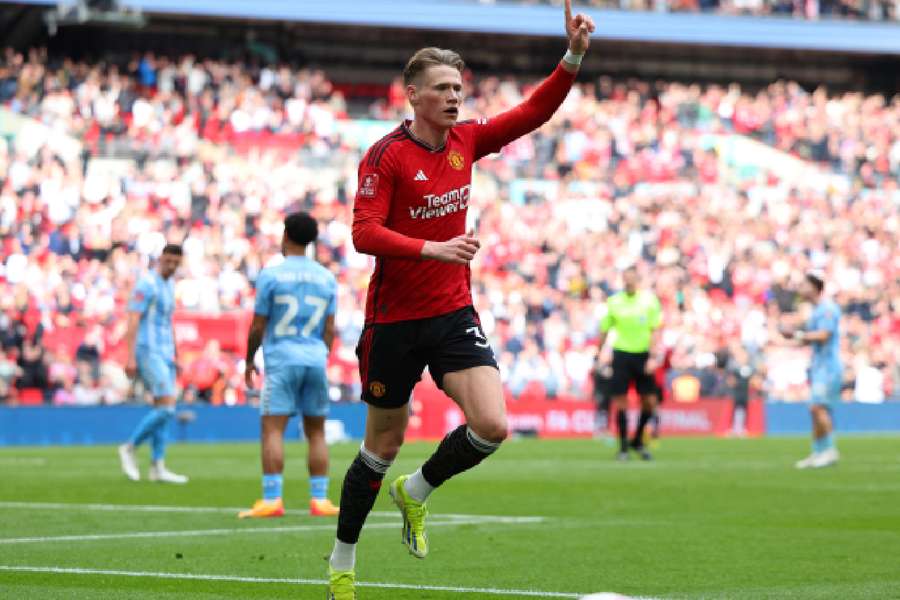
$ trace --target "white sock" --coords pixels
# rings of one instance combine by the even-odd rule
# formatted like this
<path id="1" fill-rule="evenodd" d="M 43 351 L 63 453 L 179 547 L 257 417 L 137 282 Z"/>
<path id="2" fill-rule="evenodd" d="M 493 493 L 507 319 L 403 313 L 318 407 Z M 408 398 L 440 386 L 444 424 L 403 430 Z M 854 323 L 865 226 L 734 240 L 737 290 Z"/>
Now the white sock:
<path id="1" fill-rule="evenodd" d="M 435 488 L 428 483 L 424 477 L 420 468 L 405 481 L 404 486 L 405 491 L 417 502 L 425 502 Z"/>
<path id="2" fill-rule="evenodd" d="M 335 571 L 352 571 L 355 566 L 355 560 L 356 544 L 348 544 L 336 539 L 334 548 L 329 561 L 331 568 Z"/>

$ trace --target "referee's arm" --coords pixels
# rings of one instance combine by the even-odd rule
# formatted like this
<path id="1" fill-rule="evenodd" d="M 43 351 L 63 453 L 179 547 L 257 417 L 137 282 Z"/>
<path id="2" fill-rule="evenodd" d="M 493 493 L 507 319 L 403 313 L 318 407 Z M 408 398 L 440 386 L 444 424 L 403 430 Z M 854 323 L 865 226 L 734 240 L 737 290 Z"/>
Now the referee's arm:
<path id="1" fill-rule="evenodd" d="M 600 324 L 600 329 L 598 341 L 598 356 L 604 346 L 610 330 L 614 324 L 614 320 L 607 304 L 607 312 L 602 318 Z"/>
<path id="2" fill-rule="evenodd" d="M 662 323 L 662 316 L 660 303 L 657 297 L 653 295 L 653 300 L 648 313 L 648 324 L 651 330 L 648 350 L 649 358 L 646 365 L 646 372 L 653 373 L 663 362 L 663 356 L 661 352 L 657 354 L 656 350 L 658 346 Z"/>

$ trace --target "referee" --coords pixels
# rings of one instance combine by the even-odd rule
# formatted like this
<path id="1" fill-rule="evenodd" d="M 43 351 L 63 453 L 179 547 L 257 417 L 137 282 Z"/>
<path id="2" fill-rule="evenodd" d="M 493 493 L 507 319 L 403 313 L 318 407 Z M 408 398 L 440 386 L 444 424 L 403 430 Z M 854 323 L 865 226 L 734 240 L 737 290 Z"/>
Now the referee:
<path id="1" fill-rule="evenodd" d="M 629 447 L 639 453 L 644 461 L 653 458 L 643 444 L 643 434 L 645 426 L 653 414 L 656 403 L 656 385 L 653 374 L 659 361 L 650 359 L 650 352 L 654 345 L 655 333 L 661 325 L 661 312 L 659 300 L 652 292 L 638 290 L 638 268 L 631 266 L 623 272 L 624 291 L 611 296 L 607 303 L 607 312 L 600 324 L 599 347 L 601 351 L 611 330 L 615 332 L 610 389 L 613 404 L 617 407 L 617 423 L 620 442 L 618 460 L 629 460 Z M 638 426 L 630 445 L 628 441 L 627 394 L 632 381 L 641 399 L 641 411 Z"/>

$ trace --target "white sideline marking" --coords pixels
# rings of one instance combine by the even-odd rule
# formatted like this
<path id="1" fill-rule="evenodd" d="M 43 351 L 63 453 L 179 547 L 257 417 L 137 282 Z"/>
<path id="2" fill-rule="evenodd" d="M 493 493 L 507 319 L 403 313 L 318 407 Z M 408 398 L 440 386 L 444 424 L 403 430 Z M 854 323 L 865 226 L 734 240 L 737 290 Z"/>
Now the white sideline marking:
<path id="1" fill-rule="evenodd" d="M 313 531 L 333 531 L 336 526 L 335 521 L 327 524 L 317 525 L 305 525 L 274 527 L 223 528 L 213 529 L 135 532 L 54 536 L 7 538 L 0 538 L 0 545 L 53 542 L 88 541 L 120 539 L 213 536 L 223 535 Z M 506 523 L 502 521 L 489 521 L 485 520 L 469 521 L 461 520 L 436 520 L 427 524 L 431 526 L 454 526 L 484 524 Z M 394 523 L 373 523 L 365 526 L 366 529 L 392 529 L 398 526 Z"/>
<path id="2" fill-rule="evenodd" d="M 236 513 L 247 508 L 188 506 L 153 505 L 110 504 L 96 503 L 62 503 L 9 501 L 0 503 L 0 509 L 69 510 L 132 512 L 191 513 Z M 442 519 L 516 524 L 541 522 L 546 520 L 542 517 L 522 516 L 523 517 L 491 515 L 449 514 L 436 514 Z M 395 518 L 399 516 L 397 511 L 372 511 L 369 516 Z M 287 509 L 285 514 L 298 515 L 308 515 L 308 511 L 297 509 Z"/>
<path id="3" fill-rule="evenodd" d="M 240 582 L 245 583 L 276 583 L 315 586 L 326 586 L 328 581 L 312 579 L 264 578 L 225 575 L 130 571 L 40 566 L 22 566 L 0 565 L 0 571 L 90 575 L 99 575 L 169 579 Z M 412 590 L 437 591 L 465 594 L 476 594 L 554 598 L 580 598 L 582 594 L 562 592 L 548 592 L 544 591 L 444 586 L 373 582 L 357 582 L 357 587 Z"/>

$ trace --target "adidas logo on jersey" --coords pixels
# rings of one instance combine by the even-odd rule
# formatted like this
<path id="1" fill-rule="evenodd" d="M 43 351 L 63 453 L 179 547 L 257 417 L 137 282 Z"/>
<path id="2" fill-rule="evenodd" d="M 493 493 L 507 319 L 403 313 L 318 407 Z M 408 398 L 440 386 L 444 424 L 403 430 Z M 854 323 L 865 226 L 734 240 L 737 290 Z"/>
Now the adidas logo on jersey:
<path id="1" fill-rule="evenodd" d="M 414 179 L 414 181 L 428 181 L 427 177 L 421 169 L 419 169 Z"/>

